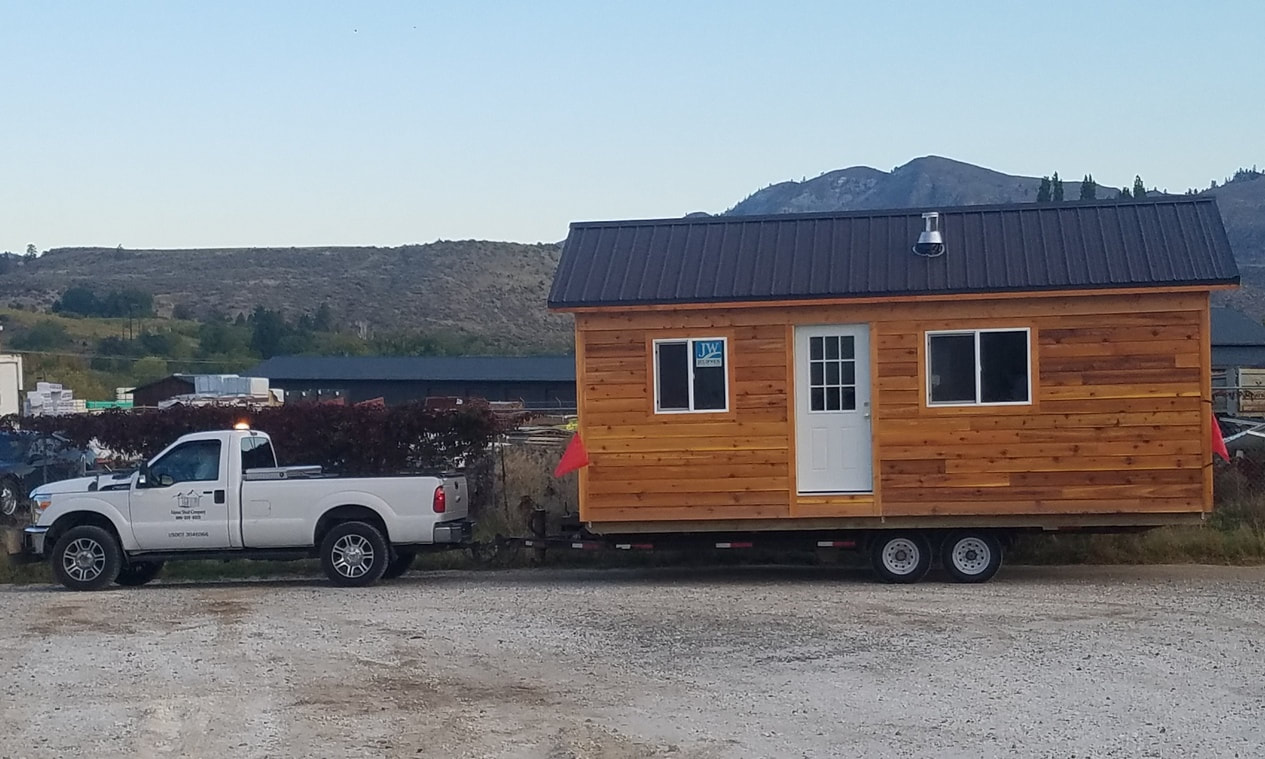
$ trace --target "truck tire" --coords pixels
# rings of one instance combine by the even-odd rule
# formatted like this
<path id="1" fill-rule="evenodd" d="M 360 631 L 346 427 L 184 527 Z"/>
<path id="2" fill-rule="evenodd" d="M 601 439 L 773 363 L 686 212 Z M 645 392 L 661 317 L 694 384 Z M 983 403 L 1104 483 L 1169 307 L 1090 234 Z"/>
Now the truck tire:
<path id="1" fill-rule="evenodd" d="M 920 533 L 894 532 L 890 534 L 880 534 L 874 538 L 871 547 L 871 562 L 876 573 L 884 582 L 895 583 L 913 583 L 922 579 L 930 568 L 932 551 L 929 541 Z"/>
<path id="2" fill-rule="evenodd" d="M 13 516 L 24 499 L 20 483 L 13 477 L 0 478 L 0 513 L 4 516 Z"/>
<path id="3" fill-rule="evenodd" d="M 411 566 L 416 556 L 416 551 L 410 550 L 396 550 L 394 558 L 390 561 L 382 575 L 382 579 L 396 579 L 403 575 Z"/>
<path id="4" fill-rule="evenodd" d="M 50 559 L 53 572 L 57 580 L 68 589 L 84 591 L 99 590 L 112 584 L 119 574 L 123 564 L 123 555 L 117 540 L 109 531 L 94 525 L 80 525 L 69 529 L 56 541 Z"/>
<path id="5" fill-rule="evenodd" d="M 349 587 L 369 585 L 381 578 L 390 560 L 388 546 L 380 531 L 371 524 L 358 521 L 348 521 L 334 526 L 323 539 L 320 550 L 320 557 L 323 570 L 332 583 L 339 586 Z"/>
<path id="6" fill-rule="evenodd" d="M 943 543 L 942 552 L 942 562 L 946 570 L 955 581 L 965 583 L 980 583 L 988 581 L 996 574 L 1002 564 L 1003 550 L 1001 543 L 993 534 L 980 531 L 958 531 L 949 535 Z"/>
<path id="7" fill-rule="evenodd" d="M 141 586 L 155 579 L 164 566 L 164 561 L 135 561 L 122 568 L 115 581 L 118 585 L 129 587 Z"/>

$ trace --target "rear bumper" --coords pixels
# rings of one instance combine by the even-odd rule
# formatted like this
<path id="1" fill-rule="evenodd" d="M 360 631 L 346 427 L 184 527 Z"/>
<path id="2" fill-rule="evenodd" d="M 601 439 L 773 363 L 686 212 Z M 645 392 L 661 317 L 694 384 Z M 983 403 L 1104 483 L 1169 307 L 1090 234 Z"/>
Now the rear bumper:
<path id="1" fill-rule="evenodd" d="M 439 523 L 434 526 L 433 543 L 440 544 L 458 544 L 472 542 L 474 523 L 468 520 L 459 520 Z"/>

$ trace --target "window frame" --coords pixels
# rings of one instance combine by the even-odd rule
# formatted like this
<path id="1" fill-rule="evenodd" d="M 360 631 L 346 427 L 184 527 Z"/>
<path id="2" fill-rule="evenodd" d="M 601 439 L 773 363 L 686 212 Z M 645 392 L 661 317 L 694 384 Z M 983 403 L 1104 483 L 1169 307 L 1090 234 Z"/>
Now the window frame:
<path id="1" fill-rule="evenodd" d="M 704 337 L 660 338 L 652 339 L 652 364 L 654 391 L 654 413 L 667 415 L 682 414 L 714 414 L 729 413 L 731 404 L 730 397 L 730 371 L 731 357 L 728 337 L 722 336 L 708 336 Z M 724 384 L 724 407 L 713 409 L 695 409 L 695 380 L 694 343 L 699 341 L 721 341 L 723 348 L 724 363 L 722 367 L 722 373 Z M 680 409 L 676 408 L 665 409 L 660 406 L 660 367 L 659 348 L 661 344 L 687 345 L 687 386 L 689 402 L 689 408 Z"/>
<path id="2" fill-rule="evenodd" d="M 926 330 L 924 336 L 925 373 L 924 377 L 926 385 L 925 401 L 927 408 L 1026 406 L 1031 406 L 1034 402 L 1032 365 L 1033 359 L 1032 327 L 989 327 L 978 328 L 935 330 Z M 1024 332 L 1027 347 L 1026 359 L 1027 401 L 982 401 L 982 390 L 981 335 L 987 333 L 1007 333 L 1010 332 Z M 932 401 L 932 366 L 931 339 L 937 336 L 966 336 L 971 335 L 974 341 L 975 359 L 974 375 L 975 401 Z"/>

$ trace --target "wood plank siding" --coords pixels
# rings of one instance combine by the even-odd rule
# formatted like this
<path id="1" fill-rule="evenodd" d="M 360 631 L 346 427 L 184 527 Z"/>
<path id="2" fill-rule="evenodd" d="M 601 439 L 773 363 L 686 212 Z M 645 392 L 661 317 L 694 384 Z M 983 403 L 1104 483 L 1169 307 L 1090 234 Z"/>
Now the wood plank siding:
<path id="1" fill-rule="evenodd" d="M 1209 421 L 1210 384 L 1208 292 L 1174 290 L 1124 294 L 1086 292 L 1039 296 L 1008 294 L 962 301 L 908 298 L 828 304 L 736 304 L 682 308 L 633 307 L 575 312 L 580 430 L 592 462 L 581 478 L 581 519 L 597 523 L 674 522 L 685 520 L 798 520 L 1027 515 L 1198 514 L 1211 508 Z M 795 325 L 869 324 L 874 487 L 872 494 L 804 495 L 797 494 L 793 342 Z M 1025 327 L 1030 330 L 1032 402 L 1023 406 L 927 406 L 926 331 Z M 726 337 L 729 410 L 715 413 L 655 414 L 653 340 Z"/>

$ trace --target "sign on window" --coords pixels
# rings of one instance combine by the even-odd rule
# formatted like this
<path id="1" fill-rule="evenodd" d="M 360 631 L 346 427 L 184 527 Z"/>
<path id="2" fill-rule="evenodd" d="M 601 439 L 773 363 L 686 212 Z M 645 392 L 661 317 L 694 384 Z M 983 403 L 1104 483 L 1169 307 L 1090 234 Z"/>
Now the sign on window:
<path id="1" fill-rule="evenodd" d="M 699 340 L 694 342 L 694 362 L 696 368 L 723 367 L 723 340 Z"/>

